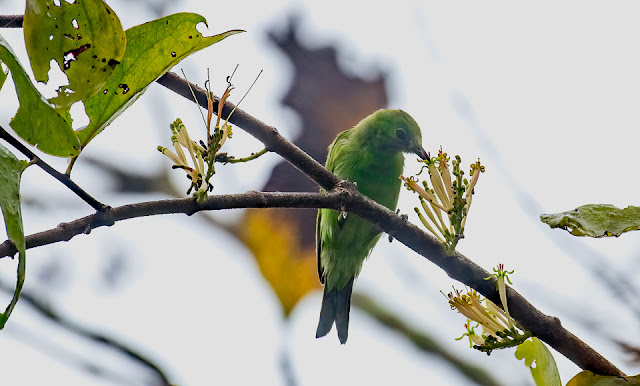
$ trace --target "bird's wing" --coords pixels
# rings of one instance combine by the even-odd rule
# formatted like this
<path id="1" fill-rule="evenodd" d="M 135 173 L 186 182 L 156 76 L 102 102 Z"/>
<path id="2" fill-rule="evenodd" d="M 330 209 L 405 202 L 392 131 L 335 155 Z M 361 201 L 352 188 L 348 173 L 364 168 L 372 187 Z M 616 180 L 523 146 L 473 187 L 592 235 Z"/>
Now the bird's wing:
<path id="1" fill-rule="evenodd" d="M 325 166 L 328 171 L 334 172 L 336 164 L 336 158 L 339 158 L 342 149 L 344 149 L 344 142 L 348 141 L 348 139 L 351 133 L 351 130 L 346 130 L 339 134 L 329 148 L 329 152 Z M 321 283 L 324 284 L 324 271 L 321 262 L 321 252 L 323 244 L 320 233 L 320 229 L 322 220 L 322 210 L 319 208 L 316 221 L 316 251 L 317 265 L 319 278 Z"/>
<path id="2" fill-rule="evenodd" d="M 316 251 L 317 265 L 318 273 L 321 284 L 324 284 L 324 271 L 321 264 L 321 255 L 322 241 L 320 237 L 321 210 L 319 209 L 317 214 L 316 225 Z"/>

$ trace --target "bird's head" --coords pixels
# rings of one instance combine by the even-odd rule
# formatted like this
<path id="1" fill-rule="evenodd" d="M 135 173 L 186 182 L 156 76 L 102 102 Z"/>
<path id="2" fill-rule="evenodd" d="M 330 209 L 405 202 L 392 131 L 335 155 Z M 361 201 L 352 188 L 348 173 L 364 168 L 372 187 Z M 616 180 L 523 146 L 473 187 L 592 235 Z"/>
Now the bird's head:
<path id="1" fill-rule="evenodd" d="M 399 152 L 416 154 L 423 160 L 429 159 L 429 155 L 425 151 L 422 146 L 422 137 L 420 128 L 416 121 L 408 114 L 401 110 L 378 110 L 364 120 L 371 120 L 363 127 L 368 127 L 372 132 L 367 134 L 374 145 L 378 145 L 379 149 L 384 152 L 391 153 L 395 153 Z"/>

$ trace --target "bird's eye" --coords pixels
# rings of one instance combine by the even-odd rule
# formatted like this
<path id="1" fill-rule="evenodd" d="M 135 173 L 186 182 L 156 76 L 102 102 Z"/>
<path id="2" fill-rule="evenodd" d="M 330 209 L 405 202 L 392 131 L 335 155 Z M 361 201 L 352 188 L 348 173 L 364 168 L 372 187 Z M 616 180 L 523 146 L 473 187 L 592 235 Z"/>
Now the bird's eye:
<path id="1" fill-rule="evenodd" d="M 401 129 L 397 129 L 396 132 L 396 137 L 401 140 L 403 141 L 406 140 L 406 135 L 405 131 Z"/>

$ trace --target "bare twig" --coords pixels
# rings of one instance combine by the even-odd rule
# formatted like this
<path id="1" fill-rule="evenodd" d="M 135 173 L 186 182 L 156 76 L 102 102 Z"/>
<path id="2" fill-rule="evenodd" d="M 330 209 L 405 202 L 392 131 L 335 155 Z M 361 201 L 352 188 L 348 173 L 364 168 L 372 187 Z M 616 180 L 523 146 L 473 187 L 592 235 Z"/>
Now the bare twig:
<path id="1" fill-rule="evenodd" d="M 112 348 L 127 357 L 138 363 L 152 372 L 158 380 L 158 385 L 170 385 L 168 378 L 164 371 L 158 365 L 141 353 L 116 339 L 93 331 L 82 325 L 66 318 L 57 312 L 48 304 L 29 292 L 23 291 L 20 297 L 20 302 L 28 305 L 42 316 L 54 322 L 59 326 L 97 344 Z M 0 281 L 0 289 L 9 293 L 13 292 L 11 287 Z M 96 365 L 91 365 L 95 373 L 97 371 Z"/>
<path id="2" fill-rule="evenodd" d="M 56 170 L 36 155 L 29 149 L 19 141 L 8 133 L 4 128 L 0 126 L 0 138 L 4 140 L 30 159 L 31 162 L 38 166 L 50 175 L 59 181 L 98 212 L 102 212 L 109 207 L 98 201 L 76 184 L 68 175 L 61 173 Z"/>
<path id="3" fill-rule="evenodd" d="M 0 28 L 22 28 L 23 22 L 23 15 L 0 15 Z"/>
<path id="4" fill-rule="evenodd" d="M 227 155 L 227 153 L 220 153 L 216 154 L 215 161 L 225 164 L 230 163 L 232 164 L 237 163 L 242 163 L 246 162 L 251 161 L 258 158 L 269 151 L 265 148 L 258 152 L 252 154 L 246 157 L 240 158 L 236 158 L 233 156 Z"/>

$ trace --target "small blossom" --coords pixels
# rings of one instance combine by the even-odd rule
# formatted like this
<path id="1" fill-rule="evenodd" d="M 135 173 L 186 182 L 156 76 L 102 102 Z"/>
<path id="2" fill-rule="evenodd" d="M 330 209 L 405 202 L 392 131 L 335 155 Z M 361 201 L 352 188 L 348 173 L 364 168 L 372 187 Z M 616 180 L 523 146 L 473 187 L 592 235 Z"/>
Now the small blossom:
<path id="1" fill-rule="evenodd" d="M 470 345 L 470 349 L 474 344 L 477 345 L 481 345 L 484 343 L 484 339 L 480 336 L 479 336 L 474 332 L 475 327 L 479 327 L 477 323 L 476 326 L 471 326 L 472 320 L 468 319 L 467 318 L 467 322 L 468 323 L 464 324 L 464 328 L 468 331 L 458 338 L 456 338 L 456 340 L 460 340 L 466 336 L 469 340 Z"/>
<path id="2" fill-rule="evenodd" d="M 508 276 L 509 274 L 513 274 L 515 270 L 509 271 L 504 270 L 504 264 L 500 263 L 497 269 L 495 268 L 493 269 L 494 273 L 490 277 L 486 278 L 487 280 L 495 276 L 497 284 L 496 284 L 500 297 L 506 317 L 511 328 L 513 328 L 513 321 L 509 314 L 506 295 L 506 285 L 505 280 L 512 284 Z"/>
<path id="3" fill-rule="evenodd" d="M 425 227 L 442 243 L 446 242 L 445 241 L 439 234 L 439 232 L 436 232 L 431 225 L 425 218 L 419 210 L 418 208 L 414 208 L 420 220 Z M 432 215 L 430 211 L 429 211 L 427 212 L 431 219 Z"/>
<path id="4" fill-rule="evenodd" d="M 428 166 L 428 170 L 431 182 L 434 190 L 437 196 L 440 200 L 446 212 L 447 212 L 453 208 L 451 201 L 445 187 L 442 177 L 435 164 L 436 160 L 434 158 L 432 163 L 431 161 Z"/>
<path id="5" fill-rule="evenodd" d="M 440 149 L 438 157 L 437 156 L 438 162 L 438 166 L 445 186 L 447 190 L 448 195 L 451 201 L 455 200 L 454 199 L 454 195 L 453 186 L 451 180 L 451 173 L 449 169 L 448 164 L 449 159 L 445 153 Z"/>
<path id="6" fill-rule="evenodd" d="M 160 146 L 156 147 L 160 152 L 168 157 L 174 164 L 178 165 L 182 164 L 182 162 L 176 154 L 170 150 L 164 147 Z"/>

